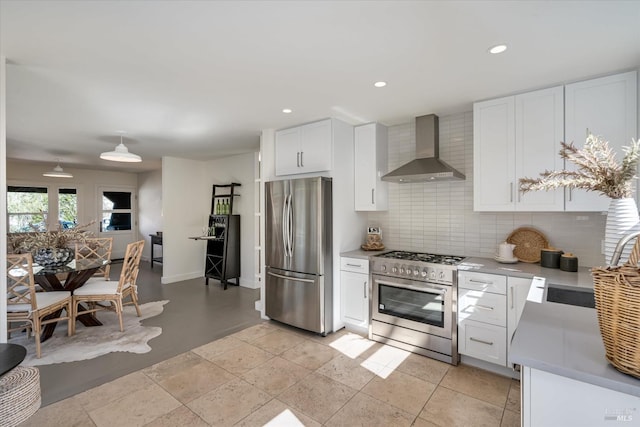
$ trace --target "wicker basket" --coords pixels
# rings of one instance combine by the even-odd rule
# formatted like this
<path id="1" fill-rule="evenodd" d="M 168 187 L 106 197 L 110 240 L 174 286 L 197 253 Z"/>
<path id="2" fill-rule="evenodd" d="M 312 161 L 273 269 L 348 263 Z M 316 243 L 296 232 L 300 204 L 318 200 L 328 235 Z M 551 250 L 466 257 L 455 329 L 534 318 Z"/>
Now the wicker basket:
<path id="1" fill-rule="evenodd" d="M 548 247 L 548 241 L 544 235 L 539 231 L 533 228 L 527 227 L 522 227 L 515 230 L 507 237 L 506 242 L 516 245 L 513 252 L 515 257 L 521 262 L 534 263 L 539 262 L 541 258 L 541 249 Z"/>
<path id="2" fill-rule="evenodd" d="M 594 293 L 600 331 L 606 351 L 606 358 L 617 370 L 640 379 L 640 268 L 638 268 L 638 261 L 640 257 L 640 239 L 637 239 L 629 258 L 628 262 L 621 266 L 591 268 L 594 282 Z"/>
<path id="3" fill-rule="evenodd" d="M 0 427 L 12 427 L 16 426 L 27 419 L 37 411 L 41 404 L 41 396 L 39 370 L 33 367 L 25 367 L 19 366 L 0 377 Z"/>

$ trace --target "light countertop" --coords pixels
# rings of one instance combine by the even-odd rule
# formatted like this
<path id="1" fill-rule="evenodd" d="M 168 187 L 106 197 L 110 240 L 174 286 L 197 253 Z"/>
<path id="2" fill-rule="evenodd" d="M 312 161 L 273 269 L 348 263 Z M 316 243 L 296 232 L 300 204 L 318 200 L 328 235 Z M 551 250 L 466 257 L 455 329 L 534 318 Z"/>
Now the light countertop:
<path id="1" fill-rule="evenodd" d="M 585 267 L 579 267 L 577 272 L 567 272 L 555 269 L 541 267 L 539 264 L 535 264 L 520 262 L 512 264 L 503 264 L 489 258 L 471 257 L 467 257 L 458 267 L 459 271 L 465 270 L 527 278 L 542 277 L 553 283 L 565 284 L 571 286 L 593 287 L 589 268 Z M 341 253 L 341 257 L 348 257 L 362 259 L 369 259 L 374 256 L 393 250 L 389 248 L 379 251 L 366 251 L 358 249 Z"/>
<path id="2" fill-rule="evenodd" d="M 547 298 L 545 292 L 541 303 L 528 300 L 526 304 L 514 336 L 509 354 L 511 362 L 625 393 L 640 397 L 640 380 L 617 371 L 606 359 L 604 346 L 600 335 L 596 309 L 548 302 L 543 300 Z"/>

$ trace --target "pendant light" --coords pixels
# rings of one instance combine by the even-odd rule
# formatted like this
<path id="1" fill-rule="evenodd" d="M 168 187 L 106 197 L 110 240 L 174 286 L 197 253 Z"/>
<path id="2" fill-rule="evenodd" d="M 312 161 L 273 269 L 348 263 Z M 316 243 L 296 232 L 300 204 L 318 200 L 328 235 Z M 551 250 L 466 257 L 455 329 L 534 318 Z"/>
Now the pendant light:
<path id="1" fill-rule="evenodd" d="M 43 176 L 47 177 L 64 178 L 73 178 L 73 176 L 71 173 L 65 172 L 58 162 L 57 166 L 52 169 L 54 170 L 47 172 L 43 173 Z"/>
<path id="2" fill-rule="evenodd" d="M 121 142 L 113 151 L 101 153 L 100 158 L 104 160 L 114 161 L 119 162 L 141 162 L 142 158 L 138 155 L 129 152 L 127 148 L 123 143 L 123 138 L 121 134 L 120 136 Z"/>

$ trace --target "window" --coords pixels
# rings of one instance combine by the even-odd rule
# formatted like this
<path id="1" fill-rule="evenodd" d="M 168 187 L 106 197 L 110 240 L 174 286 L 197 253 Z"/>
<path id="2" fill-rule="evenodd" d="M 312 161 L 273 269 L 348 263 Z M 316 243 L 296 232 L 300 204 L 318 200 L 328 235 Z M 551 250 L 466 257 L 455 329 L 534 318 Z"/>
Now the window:
<path id="1" fill-rule="evenodd" d="M 123 230 L 132 230 L 132 192 L 110 191 L 104 191 L 102 194 L 102 219 L 100 225 L 100 232 L 105 232 Z"/>
<path id="2" fill-rule="evenodd" d="M 75 188 L 58 188 L 58 216 L 59 226 L 64 229 L 75 228 L 78 224 L 78 205 L 77 192 Z"/>
<path id="3" fill-rule="evenodd" d="M 16 232 L 47 231 L 48 204 L 49 206 L 48 189 L 45 187 L 9 186 L 7 197 L 7 208 L 8 232 Z"/>

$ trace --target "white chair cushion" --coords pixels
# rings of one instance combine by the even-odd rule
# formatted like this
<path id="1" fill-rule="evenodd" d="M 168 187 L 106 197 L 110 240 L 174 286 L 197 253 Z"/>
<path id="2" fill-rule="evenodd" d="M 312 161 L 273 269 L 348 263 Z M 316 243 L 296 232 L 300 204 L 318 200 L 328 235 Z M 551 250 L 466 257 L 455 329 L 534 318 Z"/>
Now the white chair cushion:
<path id="1" fill-rule="evenodd" d="M 113 281 L 97 280 L 86 284 L 79 288 L 74 291 L 74 295 L 82 296 L 91 295 L 116 295 L 118 286 L 118 281 Z"/>
<path id="2" fill-rule="evenodd" d="M 47 307 L 58 303 L 66 299 L 70 298 L 71 293 L 67 291 L 55 291 L 51 292 L 40 292 L 36 293 L 36 305 L 37 309 L 42 309 Z M 8 304 L 7 308 L 7 312 L 31 312 L 32 310 L 31 304 L 23 303 L 21 304 Z"/>
<path id="3" fill-rule="evenodd" d="M 90 277 L 85 284 L 93 283 L 101 281 L 103 282 L 108 281 L 103 277 L 105 276 L 93 276 L 95 277 Z"/>
<path id="4" fill-rule="evenodd" d="M 58 303 L 70 297 L 71 293 L 67 291 L 55 291 L 53 292 L 42 292 L 36 293 L 36 301 L 38 309 L 42 309 L 54 304 Z"/>
<path id="5" fill-rule="evenodd" d="M 21 303 L 23 304 L 8 304 L 7 307 L 7 312 L 11 313 L 22 312 L 30 312 L 31 310 L 31 304 Z"/>

